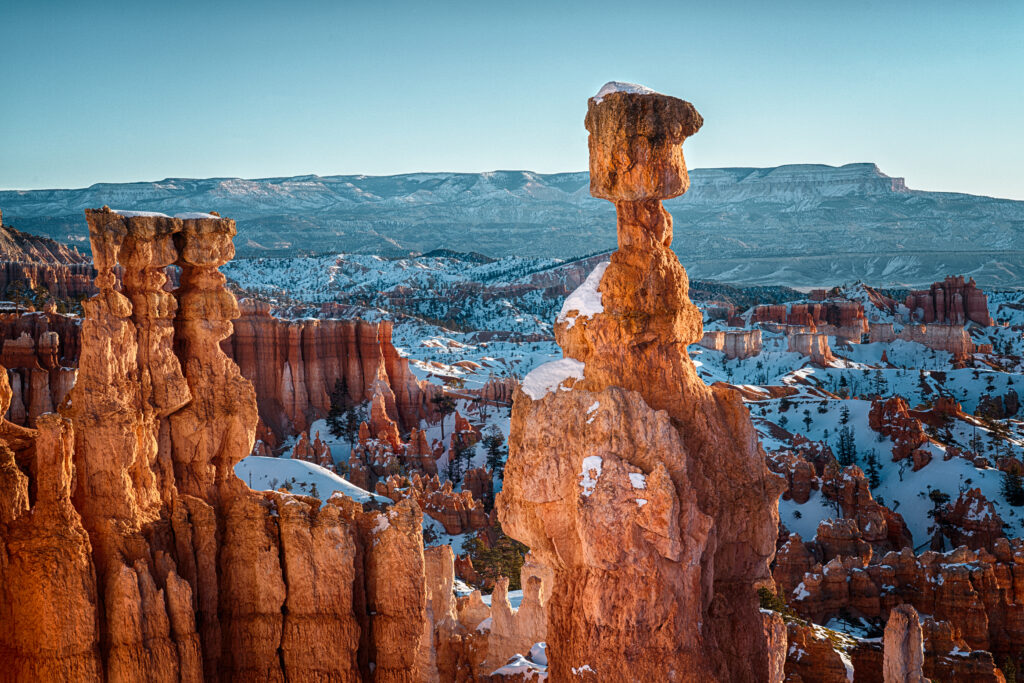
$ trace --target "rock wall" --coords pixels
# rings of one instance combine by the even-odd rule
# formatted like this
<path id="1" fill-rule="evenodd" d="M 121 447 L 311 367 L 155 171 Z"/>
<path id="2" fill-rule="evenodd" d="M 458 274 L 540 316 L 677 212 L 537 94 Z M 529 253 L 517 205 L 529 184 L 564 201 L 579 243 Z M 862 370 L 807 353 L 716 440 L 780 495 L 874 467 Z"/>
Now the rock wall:
<path id="1" fill-rule="evenodd" d="M 87 211 L 99 293 L 85 304 L 78 380 L 59 414 L 39 415 L 34 431 L 3 422 L 0 429 L 0 644 L 5 657 L 1 680 L 348 680 L 409 681 L 425 674 L 422 659 L 428 632 L 420 508 L 408 500 L 383 511 L 369 510 L 338 493 L 323 506 L 315 499 L 274 492 L 252 492 L 233 473 L 233 465 L 252 450 L 257 420 L 256 392 L 220 347 L 239 311 L 217 268 L 233 255 L 234 222 L 207 214 L 181 219 L 154 215 L 122 215 L 105 210 Z M 181 267 L 181 286 L 172 292 L 165 289 L 165 265 Z M 12 391 L 0 381 L 0 408 L 7 409 Z M 117 292 L 113 268 L 123 266 L 123 288 Z"/>
<path id="2" fill-rule="evenodd" d="M 933 324 L 906 324 L 897 337 L 906 341 L 917 342 L 929 348 L 948 352 L 952 354 L 955 361 L 961 361 L 967 359 L 975 350 L 975 345 L 963 325 L 937 323 Z"/>
<path id="3" fill-rule="evenodd" d="M 768 472 L 747 413 L 738 394 L 724 387 L 707 387 L 699 378 L 685 348 L 702 338 L 701 316 L 687 296 L 688 277 L 670 247 L 673 223 L 659 200 L 683 193 L 688 182 L 680 144 L 703 123 L 690 103 L 662 95 L 615 92 L 590 100 L 586 119 L 591 157 L 591 193 L 615 202 L 618 216 L 618 247 L 603 273 L 595 271 L 575 294 L 579 306 L 555 324 L 555 333 L 566 358 L 534 369 L 516 393 L 504 486 L 496 504 L 505 532 L 527 544 L 538 560 L 553 570 L 556 589 L 549 604 L 547 634 L 551 680 L 703 680 L 764 681 L 770 668 L 768 641 L 761 626 L 755 587 L 770 580 L 768 565 L 774 552 L 780 481 Z"/>
<path id="4" fill-rule="evenodd" d="M 862 557 L 836 556 L 824 564 L 818 562 L 799 539 L 792 537 L 779 552 L 775 577 L 780 592 L 799 615 L 821 624 L 843 613 L 866 617 L 887 619 L 895 606 L 905 603 L 941 622 L 948 622 L 967 644 L 966 651 L 985 650 L 994 653 L 1000 662 L 1005 655 L 1016 656 L 1024 645 L 1024 631 L 1018 625 L 1024 622 L 1024 577 L 1020 569 L 1024 560 L 1022 541 L 1002 539 L 995 544 L 994 552 L 961 548 L 942 554 L 930 550 L 916 556 L 911 548 L 885 554 L 868 562 Z M 800 566 L 805 571 L 793 571 Z"/>
<path id="5" fill-rule="evenodd" d="M 820 366 L 827 367 L 835 360 L 829 342 L 828 335 L 816 332 L 802 332 L 792 331 L 787 334 L 787 350 L 809 357 L 812 361 Z"/>
<path id="6" fill-rule="evenodd" d="M 240 304 L 240 316 L 235 323 L 233 336 L 223 342 L 224 350 L 238 365 L 243 375 L 252 381 L 256 391 L 261 418 L 280 437 L 307 430 L 312 422 L 327 415 L 335 387 L 343 383 L 351 400 L 357 402 L 372 400 L 377 385 L 387 386 L 388 412 L 404 431 L 419 425 L 420 418 L 430 414 L 430 387 L 417 381 L 408 366 L 408 360 L 400 356 L 391 342 L 392 323 L 326 319 L 285 320 L 271 316 L 269 304 L 245 298 Z"/>
<path id="7" fill-rule="evenodd" d="M 760 330 L 717 330 L 713 331 L 705 331 L 698 344 L 702 347 L 723 352 L 727 358 L 732 359 L 738 358 L 743 359 L 755 356 L 761 353 L 762 347 L 762 336 Z"/>

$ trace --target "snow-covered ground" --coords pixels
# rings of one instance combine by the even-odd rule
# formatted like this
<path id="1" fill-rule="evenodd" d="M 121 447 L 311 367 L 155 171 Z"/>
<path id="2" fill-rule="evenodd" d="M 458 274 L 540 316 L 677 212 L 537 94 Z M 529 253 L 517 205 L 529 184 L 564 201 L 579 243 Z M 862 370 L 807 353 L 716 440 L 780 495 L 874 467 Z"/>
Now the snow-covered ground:
<path id="1" fill-rule="evenodd" d="M 282 487 L 292 487 L 290 492 L 317 497 L 324 501 L 335 492 L 341 493 L 359 502 L 364 503 L 373 500 L 384 503 L 391 503 L 391 499 L 365 491 L 331 471 L 312 463 L 288 458 L 262 457 L 249 455 L 235 465 L 235 474 L 253 490 L 276 490 Z"/>
<path id="2" fill-rule="evenodd" d="M 726 382 L 745 388 L 753 420 L 768 453 L 790 449 L 791 444 L 776 437 L 779 428 L 835 448 L 846 411 L 861 468 L 871 452 L 878 457 L 879 483 L 872 495 L 903 515 L 917 544 L 926 541 L 931 523 L 929 491 L 940 490 L 955 498 L 965 488 L 979 487 L 1007 524 L 1007 534 L 1021 536 L 1024 508 L 1012 508 L 1000 494 L 1001 473 L 958 457 L 946 458 L 948 447 L 979 454 L 993 463 L 1000 454 L 1024 455 L 1021 423 L 1014 419 L 1003 421 L 998 434 L 976 419 L 954 420 L 939 430 L 930 430 L 932 461 L 918 472 L 891 460 L 893 444 L 867 426 L 872 396 L 902 395 L 912 408 L 929 406 L 940 396 L 953 397 L 969 415 L 986 399 L 1024 393 L 1024 373 L 1019 356 L 1024 354 L 1024 296 L 1019 292 L 992 292 L 989 307 L 997 327 L 968 329 L 977 344 L 993 343 L 996 352 L 956 369 L 951 354 L 902 340 L 885 343 L 847 344 L 828 339 L 836 361 L 828 368 L 816 367 L 808 358 L 787 350 L 786 335 L 762 328 L 763 352 L 749 359 L 726 359 L 723 353 L 692 345 L 689 350 L 700 375 L 707 383 Z M 393 260 L 353 253 L 286 259 L 234 260 L 223 271 L 242 289 L 273 300 L 285 314 L 321 315 L 315 304 L 340 301 L 370 320 L 393 319 L 393 342 L 418 378 L 457 389 L 479 389 L 492 377 L 523 378 L 543 364 L 563 359 L 551 336 L 554 317 L 587 316 L 602 309 L 599 267 L 566 302 L 531 285 L 539 272 L 548 277 L 559 261 L 510 258 L 493 261 L 471 255 L 439 254 Z M 807 503 L 780 502 L 782 523 L 809 541 L 821 520 L 835 516 L 835 505 L 815 490 Z M 870 322 L 893 323 L 898 330 L 909 312 L 899 303 L 892 312 L 875 304 L 874 293 L 859 284 L 840 288 L 841 296 L 861 303 Z M 322 420 L 311 428 L 327 441 L 336 462 L 348 458 L 348 444 L 329 435 Z M 509 409 L 493 410 L 484 422 L 497 425 L 508 438 Z M 439 524 L 429 524 L 437 541 L 461 548 L 465 538 L 446 536 Z M 441 437 L 442 425 L 423 424 L 429 442 Z M 480 423 L 469 402 L 460 402 L 459 411 Z M 728 329 L 723 321 L 705 319 L 705 329 Z M 479 445 L 471 464 L 484 465 L 484 449 Z M 454 417 L 448 416 L 443 433 L 451 433 Z M 715 305 L 699 304 L 706 316 Z M 791 395 L 779 399 L 779 386 Z M 439 464 L 443 474 L 446 457 Z"/>

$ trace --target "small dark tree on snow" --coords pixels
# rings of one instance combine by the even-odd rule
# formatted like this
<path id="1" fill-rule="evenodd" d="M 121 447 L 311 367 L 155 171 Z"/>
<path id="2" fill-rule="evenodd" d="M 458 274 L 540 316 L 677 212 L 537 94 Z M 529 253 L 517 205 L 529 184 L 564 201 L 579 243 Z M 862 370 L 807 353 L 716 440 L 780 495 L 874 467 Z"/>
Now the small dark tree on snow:
<path id="1" fill-rule="evenodd" d="M 873 391 L 877 396 L 882 397 L 888 393 L 888 385 L 884 374 L 881 369 L 876 369 L 876 370 L 873 376 Z"/>
<path id="2" fill-rule="evenodd" d="M 1001 493 L 1007 502 L 1011 505 L 1016 507 L 1024 505 L 1024 481 L 1020 475 L 1009 471 L 1002 472 Z"/>
<path id="3" fill-rule="evenodd" d="M 455 485 L 461 480 L 462 476 L 461 463 L 456 455 L 451 453 L 446 469 L 446 478 Z"/>
<path id="4" fill-rule="evenodd" d="M 486 452 L 486 462 L 487 466 L 496 476 L 503 472 L 506 452 L 504 445 L 504 438 L 500 429 L 492 424 L 485 432 L 483 442 Z"/>
<path id="5" fill-rule="evenodd" d="M 928 494 L 928 498 L 933 502 L 933 508 L 927 514 L 934 519 L 939 515 L 943 506 L 950 502 L 950 495 L 938 489 L 932 489 Z"/>
<path id="6" fill-rule="evenodd" d="M 442 393 L 431 399 L 441 416 L 441 439 L 443 443 L 445 437 L 444 430 L 444 422 L 447 415 L 455 412 L 455 403 L 453 399 L 446 394 Z"/>
<path id="7" fill-rule="evenodd" d="M 805 428 L 809 431 L 812 425 L 813 421 L 810 415 L 809 410 L 804 410 L 804 416 L 803 421 L 805 425 Z"/>
<path id="8" fill-rule="evenodd" d="M 877 488 L 880 484 L 880 470 L 877 452 L 872 449 L 867 455 L 865 460 L 866 464 L 866 473 L 869 483 L 870 488 Z"/>
<path id="9" fill-rule="evenodd" d="M 853 430 L 849 425 L 845 425 L 840 429 L 838 439 L 835 450 L 835 454 L 839 464 L 845 467 L 856 463 L 857 457 L 856 447 Z"/>

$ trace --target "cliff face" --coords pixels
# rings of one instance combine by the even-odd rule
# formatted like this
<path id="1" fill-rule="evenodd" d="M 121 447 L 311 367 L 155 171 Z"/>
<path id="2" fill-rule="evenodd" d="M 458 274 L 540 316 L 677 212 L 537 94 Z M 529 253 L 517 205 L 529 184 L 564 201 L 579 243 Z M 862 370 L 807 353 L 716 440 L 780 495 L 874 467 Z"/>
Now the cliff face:
<path id="1" fill-rule="evenodd" d="M 39 415 L 35 432 L 4 422 L 0 429 L 0 646 L 6 654 L 2 680 L 380 680 L 409 680 L 419 668 L 419 644 L 427 631 L 420 511 L 410 500 L 383 511 L 369 510 L 338 494 L 322 507 L 317 499 L 272 492 L 252 492 L 233 475 L 233 466 L 252 450 L 258 414 L 254 389 L 220 348 L 239 310 L 217 267 L 233 256 L 234 222 L 207 213 L 182 219 L 155 215 L 123 215 L 105 210 L 87 212 L 99 293 L 85 304 L 78 380 L 60 414 Z M 165 291 L 165 265 L 181 268 L 180 288 Z M 0 409 L 8 406 L 13 392 L 0 382 Z M 122 291 L 114 290 L 117 264 L 123 266 Z"/>
<path id="2" fill-rule="evenodd" d="M 762 335 L 760 330 L 718 330 L 704 332 L 702 337 L 698 343 L 705 348 L 722 351 L 727 358 L 731 359 L 738 358 L 743 359 L 755 356 L 762 352 Z"/>
<path id="3" fill-rule="evenodd" d="M 419 419 L 429 413 L 429 388 L 421 386 L 391 342 L 391 323 L 339 320 L 285 320 L 273 317 L 268 304 L 251 300 L 242 300 L 240 315 L 234 326 L 234 334 L 222 343 L 224 350 L 238 365 L 244 377 L 250 379 L 255 387 L 261 418 L 279 437 L 307 430 L 312 422 L 327 415 L 336 386 L 343 383 L 352 402 L 371 401 L 379 384 L 384 386 L 388 412 L 404 429 L 418 426 Z"/>
<path id="4" fill-rule="evenodd" d="M 701 338 L 701 317 L 687 297 L 687 275 L 671 250 L 672 222 L 659 200 L 685 192 L 688 180 L 679 145 L 703 123 L 691 104 L 663 95 L 616 92 L 590 100 L 586 122 L 590 135 L 592 194 L 614 201 L 618 215 L 618 250 L 567 301 L 554 329 L 565 358 L 532 371 L 515 397 L 504 486 L 496 504 L 505 531 L 530 546 L 539 561 L 553 569 L 556 587 L 548 612 L 548 656 L 553 680 L 763 680 L 770 666 L 767 641 L 757 608 L 756 584 L 769 581 L 768 564 L 774 552 L 780 484 L 767 470 L 747 413 L 736 393 L 702 384 L 685 349 Z"/>

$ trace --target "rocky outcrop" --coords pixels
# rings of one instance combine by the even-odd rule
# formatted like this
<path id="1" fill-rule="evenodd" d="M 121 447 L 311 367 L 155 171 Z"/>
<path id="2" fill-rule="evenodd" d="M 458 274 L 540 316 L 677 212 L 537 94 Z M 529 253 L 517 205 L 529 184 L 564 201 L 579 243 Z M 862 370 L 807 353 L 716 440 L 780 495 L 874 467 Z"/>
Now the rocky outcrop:
<path id="1" fill-rule="evenodd" d="M 955 638 L 963 640 L 962 652 L 990 651 L 999 659 L 1019 652 L 1024 644 L 1024 632 L 1015 626 L 1024 616 L 1024 594 L 1018 578 L 1020 562 L 1024 562 L 1024 547 L 1019 540 L 999 539 L 991 553 L 983 549 L 975 551 L 962 547 L 944 554 L 928 551 L 916 556 L 910 548 L 876 557 L 866 564 L 861 557 L 835 557 L 824 565 L 792 538 L 780 551 L 775 576 L 777 585 L 791 607 L 804 617 L 821 624 L 845 612 L 865 617 L 887 619 L 892 609 L 903 603 L 913 606 L 919 613 L 932 615 L 938 622 L 948 622 L 956 628 Z"/>
<path id="2" fill-rule="evenodd" d="M 925 323 L 940 323 L 959 326 L 972 322 L 982 326 L 990 326 L 994 324 L 989 314 L 987 298 L 983 291 L 978 288 L 973 278 L 966 281 L 963 276 L 948 276 L 944 281 L 935 283 L 927 290 L 916 290 L 908 293 L 905 303 L 912 317 Z"/>
<path id="3" fill-rule="evenodd" d="M 961 492 L 955 502 L 947 504 L 935 515 L 942 535 L 955 547 L 964 546 L 973 550 L 984 549 L 992 551 L 999 540 L 1005 536 L 1004 523 L 994 506 L 977 487 Z"/>
<path id="4" fill-rule="evenodd" d="M 869 413 L 869 425 L 872 430 L 893 440 L 892 459 L 898 461 L 909 457 L 929 441 L 921 420 L 911 414 L 905 399 L 899 396 L 894 396 L 884 400 L 877 399 L 873 401 Z M 919 468 L 915 462 L 915 471 Z"/>
<path id="5" fill-rule="evenodd" d="M 445 533 L 454 535 L 486 528 L 489 524 L 488 519 L 481 500 L 477 499 L 470 490 L 455 492 L 451 481 L 441 482 L 437 476 L 428 477 L 414 474 L 409 477 L 394 475 L 376 483 L 376 492 L 393 500 L 411 498 L 416 501 L 423 513 L 440 522 L 445 527 Z"/>
<path id="6" fill-rule="evenodd" d="M 787 623 L 789 646 L 785 667 L 787 682 L 818 681 L 841 683 L 851 680 L 869 683 L 887 683 L 891 681 L 951 681 L 955 683 L 973 683 L 980 680 L 989 683 L 1005 683 L 1005 678 L 995 665 L 991 653 L 971 649 L 957 634 L 951 623 L 924 616 L 916 629 L 922 635 L 918 640 L 913 634 L 904 645 L 913 648 L 923 646 L 923 655 L 913 656 L 914 664 L 901 670 L 908 662 L 893 662 L 895 671 L 891 673 L 886 668 L 891 655 L 890 629 L 886 629 L 884 638 L 857 638 L 813 624 L 791 620 Z M 897 622 L 891 629 L 903 631 L 904 619 L 893 614 Z M 914 624 L 907 617 L 905 629 L 911 632 L 915 630 Z"/>
<path id="7" fill-rule="evenodd" d="M 913 607 L 903 604 L 891 610 L 885 629 L 883 650 L 884 656 L 883 683 L 928 683 L 923 675 L 924 641 L 918 613 Z"/>
<path id="8" fill-rule="evenodd" d="M 78 248 L 68 246 L 49 238 L 22 232 L 3 222 L 3 214 L 0 210 L 0 261 L 26 263 L 69 264 L 78 264 L 89 265 L 89 259 L 79 252 Z"/>
<path id="9" fill-rule="evenodd" d="M 225 351 L 238 365 L 242 373 L 255 387 L 261 418 L 280 437 L 307 430 L 314 420 L 326 417 L 331 405 L 331 394 L 342 386 L 352 402 L 370 401 L 377 392 L 386 397 L 388 414 L 401 428 L 410 429 L 431 412 L 429 388 L 417 381 L 408 366 L 408 360 L 400 356 L 391 342 L 391 322 L 370 323 L 360 320 L 309 319 L 287 320 L 272 316 L 269 304 L 244 298 L 240 304 L 240 317 L 234 322 L 234 334 L 222 344 Z"/>
<path id="10" fill-rule="evenodd" d="M 76 248 L 65 245 L 48 238 L 19 231 L 9 225 L 0 225 L 0 293 L 9 292 L 12 286 L 17 286 L 29 291 L 42 288 L 48 291 L 52 297 L 71 299 L 96 293 L 92 280 L 95 273 L 86 256 L 82 255 Z"/>
<path id="11" fill-rule="evenodd" d="M 752 357 L 761 353 L 762 347 L 762 336 L 760 330 L 717 330 L 713 331 L 705 331 L 701 339 L 698 343 L 702 347 L 723 352 L 726 358 L 733 359 L 743 359 Z"/>
<path id="12" fill-rule="evenodd" d="M 308 432 L 302 432 L 291 453 L 293 459 L 301 460 L 314 463 L 322 467 L 329 469 L 334 469 L 334 461 L 329 447 L 321 440 L 319 432 L 316 432 L 314 439 L 310 441 Z"/>
<path id="13" fill-rule="evenodd" d="M 749 315 L 750 324 L 771 323 L 782 325 L 804 327 L 809 332 L 816 332 L 828 336 L 835 336 L 841 341 L 860 343 L 863 335 L 868 334 L 870 329 L 862 304 L 856 301 L 841 300 L 822 302 L 762 305 L 754 308 Z"/>
<path id="14" fill-rule="evenodd" d="M 252 385 L 219 347 L 239 311 L 217 268 L 233 255 L 234 222 L 206 214 L 181 219 L 155 215 L 125 215 L 105 210 L 87 212 L 99 294 L 85 303 L 78 381 L 58 414 L 37 417 L 38 432 L 0 423 L 0 647 L 4 652 L 3 680 L 357 680 L 406 681 L 429 673 L 421 511 L 411 500 L 378 512 L 337 493 L 328 502 L 283 493 L 250 491 L 233 473 L 233 466 L 253 449 L 258 410 Z M 181 269 L 180 287 L 166 290 L 164 268 L 172 263 Z M 7 408 L 12 392 L 0 382 L 0 407 Z M 117 264 L 123 268 L 122 287 L 115 290 Z"/>
<path id="15" fill-rule="evenodd" d="M 540 562 L 552 568 L 557 588 L 548 607 L 548 658 L 552 680 L 763 680 L 770 667 L 768 646 L 758 610 L 755 587 L 770 580 L 767 566 L 773 554 L 781 482 L 768 472 L 747 413 L 738 394 L 724 386 L 707 387 L 699 378 L 685 348 L 702 337 L 701 315 L 687 297 L 687 276 L 671 248 L 672 221 L 659 200 L 682 193 L 688 182 L 679 144 L 699 129 L 702 120 L 689 103 L 663 95 L 608 91 L 590 101 L 586 121 L 590 136 L 592 194 L 614 201 L 618 216 L 618 248 L 603 273 L 592 274 L 573 296 L 576 306 L 554 326 L 565 358 L 533 370 L 516 393 L 504 486 L 496 504 L 505 532 L 527 544 Z"/>
<path id="16" fill-rule="evenodd" d="M 828 335 L 815 332 L 792 331 L 787 334 L 787 350 L 809 357 L 812 362 L 825 368 L 835 361 L 829 342 Z"/>

